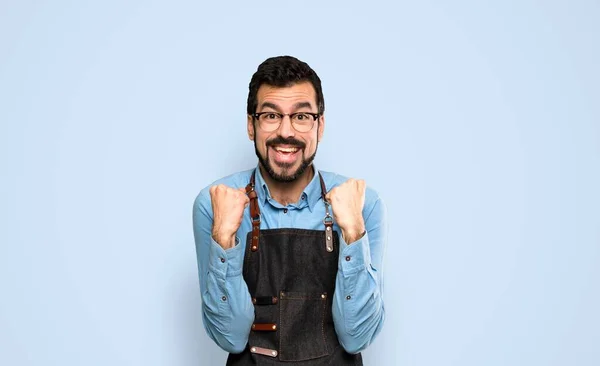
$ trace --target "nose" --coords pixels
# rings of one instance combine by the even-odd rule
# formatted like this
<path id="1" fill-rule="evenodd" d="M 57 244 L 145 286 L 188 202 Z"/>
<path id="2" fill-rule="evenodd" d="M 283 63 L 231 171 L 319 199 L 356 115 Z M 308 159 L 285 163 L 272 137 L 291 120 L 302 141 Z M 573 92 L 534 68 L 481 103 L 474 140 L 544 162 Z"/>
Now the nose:
<path id="1" fill-rule="evenodd" d="M 295 131 L 293 127 L 292 126 L 291 119 L 289 115 L 284 115 L 278 130 L 278 134 L 283 137 L 285 138 L 290 137 L 294 137 L 295 135 Z"/>

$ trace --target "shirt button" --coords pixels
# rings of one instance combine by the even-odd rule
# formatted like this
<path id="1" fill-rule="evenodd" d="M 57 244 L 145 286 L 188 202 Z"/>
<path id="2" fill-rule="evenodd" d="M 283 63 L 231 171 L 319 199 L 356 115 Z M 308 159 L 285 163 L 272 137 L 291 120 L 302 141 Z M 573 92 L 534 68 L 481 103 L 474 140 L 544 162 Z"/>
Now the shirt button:
<path id="1" fill-rule="evenodd" d="M 346 261 L 350 261 L 351 260 L 351 256 L 346 256 L 345 259 Z"/>
<path id="2" fill-rule="evenodd" d="M 222 258 L 221 256 L 220 261 L 223 263 L 225 263 L 225 258 Z"/>
<path id="3" fill-rule="evenodd" d="M 284 214 L 288 212 L 288 209 L 287 208 L 283 208 L 285 209 L 283 210 Z"/>
<path id="4" fill-rule="evenodd" d="M 222 301 L 226 301 L 227 299 L 227 297 L 226 296 L 222 296 L 221 300 L 222 298 Z"/>
<path id="5" fill-rule="evenodd" d="M 302 201 L 303 199 L 304 201 L 305 197 L 304 193 L 301 197 Z"/>
<path id="6" fill-rule="evenodd" d="M 346 300 L 350 300 L 351 298 L 351 297 L 349 294 L 347 297 L 346 295 Z"/>

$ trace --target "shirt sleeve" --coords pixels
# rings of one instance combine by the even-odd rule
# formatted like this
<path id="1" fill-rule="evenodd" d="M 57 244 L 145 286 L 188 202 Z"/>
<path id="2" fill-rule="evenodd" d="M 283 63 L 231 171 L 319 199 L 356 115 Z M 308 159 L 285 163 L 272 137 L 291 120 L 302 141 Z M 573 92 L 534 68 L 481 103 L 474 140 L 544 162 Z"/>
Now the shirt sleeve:
<path id="1" fill-rule="evenodd" d="M 384 305 L 382 297 L 383 289 L 383 253 L 387 238 L 386 216 L 385 207 L 382 201 L 378 198 L 365 220 L 366 230 L 365 235 L 354 243 L 346 244 L 340 234 L 340 251 L 333 306 L 332 311 L 336 332 L 341 345 L 348 353 L 357 353 L 365 349 L 374 339 L 381 330 L 384 322 Z"/>
<path id="2" fill-rule="evenodd" d="M 208 335 L 224 350 L 231 353 L 241 353 L 246 346 L 251 326 L 254 320 L 254 309 L 247 286 L 243 278 L 242 272 L 244 253 L 244 247 L 236 236 L 236 245 L 232 248 L 225 250 L 212 239 L 212 213 L 210 197 L 206 191 L 202 191 L 194 202 L 193 215 L 193 224 L 202 304 L 203 324 Z"/>

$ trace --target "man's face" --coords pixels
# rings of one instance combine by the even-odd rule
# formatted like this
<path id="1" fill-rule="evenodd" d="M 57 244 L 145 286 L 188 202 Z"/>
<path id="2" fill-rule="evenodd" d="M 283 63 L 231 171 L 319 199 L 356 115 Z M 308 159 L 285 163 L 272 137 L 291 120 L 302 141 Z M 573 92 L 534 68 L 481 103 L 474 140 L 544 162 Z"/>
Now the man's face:
<path id="1" fill-rule="evenodd" d="M 252 116 L 248 116 L 248 134 L 250 139 L 254 141 L 256 154 L 261 164 L 273 180 L 281 182 L 288 182 L 293 181 L 303 174 L 307 167 L 309 167 L 316 154 L 317 146 L 323 135 L 325 121 L 323 116 L 319 117 L 310 131 L 306 132 L 298 132 L 293 128 L 289 116 L 285 116 L 277 130 L 270 132 L 266 132 L 261 129 L 259 121 L 254 121 Z M 315 90 L 310 82 L 301 82 L 288 87 L 275 87 L 268 85 L 261 85 L 257 94 L 257 113 L 264 112 L 276 112 L 284 114 L 303 112 L 318 113 Z"/>

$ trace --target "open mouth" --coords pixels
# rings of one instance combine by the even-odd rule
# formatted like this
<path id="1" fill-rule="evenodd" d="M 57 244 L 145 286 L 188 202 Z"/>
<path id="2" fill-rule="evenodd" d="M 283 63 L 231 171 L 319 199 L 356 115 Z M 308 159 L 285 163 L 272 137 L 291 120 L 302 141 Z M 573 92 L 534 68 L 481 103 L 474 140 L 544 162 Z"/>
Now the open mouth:
<path id="1" fill-rule="evenodd" d="M 295 146 L 277 145 L 273 145 L 268 148 L 274 153 L 271 154 L 274 161 L 279 163 L 286 164 L 292 163 L 296 161 L 298 157 L 301 150 L 299 147 Z"/>

